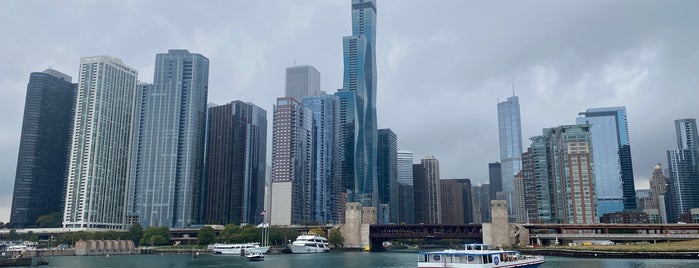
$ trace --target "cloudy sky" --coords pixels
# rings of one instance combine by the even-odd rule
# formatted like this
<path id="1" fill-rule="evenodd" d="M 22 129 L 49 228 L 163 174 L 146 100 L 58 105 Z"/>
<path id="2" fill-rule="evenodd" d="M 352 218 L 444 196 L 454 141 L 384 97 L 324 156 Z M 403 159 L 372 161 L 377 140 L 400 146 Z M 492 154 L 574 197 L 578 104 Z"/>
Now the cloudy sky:
<path id="1" fill-rule="evenodd" d="M 627 106 L 636 188 L 648 188 L 648 180 L 656 163 L 665 163 L 665 150 L 675 146 L 673 119 L 699 118 L 699 1 L 460 1 L 379 0 L 377 38 L 378 84 L 377 108 L 379 128 L 390 128 L 398 134 L 399 148 L 413 150 L 417 162 L 426 155 L 435 155 L 440 161 L 442 178 L 471 178 L 478 183 L 487 180 L 487 163 L 499 160 L 496 103 L 512 95 L 512 81 L 520 99 L 524 145 L 529 146 L 528 137 L 540 134 L 542 128 L 574 123 L 577 113 L 591 107 Z M 0 199 L 0 221 L 7 222 L 9 218 L 26 87 L 30 73 L 52 68 L 77 78 L 80 57 L 106 54 L 117 57 L 138 70 L 140 81 L 152 82 L 155 54 L 181 47 L 210 58 L 209 101 L 220 104 L 236 100 L 253 102 L 267 110 L 271 129 L 273 101 L 284 93 L 284 68 L 296 64 L 312 64 L 321 72 L 323 89 L 331 93 L 342 86 L 342 36 L 351 34 L 350 0 L 180 1 L 16 1 L 0 0 L 0 115 Z"/>

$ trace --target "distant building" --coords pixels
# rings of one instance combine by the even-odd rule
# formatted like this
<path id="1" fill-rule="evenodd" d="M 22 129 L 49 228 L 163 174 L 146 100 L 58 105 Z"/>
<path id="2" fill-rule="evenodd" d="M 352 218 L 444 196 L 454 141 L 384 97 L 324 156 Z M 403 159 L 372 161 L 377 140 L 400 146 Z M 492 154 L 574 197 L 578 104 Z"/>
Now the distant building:
<path id="1" fill-rule="evenodd" d="M 271 213 L 271 225 L 309 224 L 313 222 L 313 189 L 312 185 L 313 171 L 313 119 L 311 110 L 303 106 L 300 101 L 292 97 L 278 98 L 274 110 L 273 129 L 272 162 Z"/>
<path id="2" fill-rule="evenodd" d="M 637 208 L 639 210 L 652 209 L 652 191 L 649 189 L 638 189 L 640 190 L 636 190 Z"/>
<path id="3" fill-rule="evenodd" d="M 175 49 L 156 55 L 154 78 L 152 86 L 139 87 L 138 103 L 133 141 L 134 156 L 131 160 L 130 187 L 134 187 L 130 192 L 128 213 L 132 217 L 138 217 L 142 227 L 161 226 L 184 228 L 196 222 L 197 207 L 194 199 L 199 195 L 195 192 L 201 190 L 204 177 L 209 61 L 206 57 L 186 50 Z"/>
<path id="4" fill-rule="evenodd" d="M 440 180 L 441 194 L 440 192 L 441 204 L 441 214 L 442 224 L 467 224 L 473 222 L 473 209 L 471 185 L 470 179 L 446 179 Z"/>
<path id="5" fill-rule="evenodd" d="M 439 163 L 437 159 L 432 156 L 428 156 L 420 161 L 421 163 L 417 169 L 414 167 L 413 171 L 415 182 L 415 200 L 416 206 L 421 205 L 419 219 L 418 216 L 418 209 L 416 208 L 416 223 L 437 224 L 441 223 L 441 201 L 440 194 L 441 190 L 439 172 Z"/>
<path id="6" fill-rule="evenodd" d="M 413 152 L 406 150 L 398 150 L 397 155 L 397 179 L 398 185 L 399 207 L 399 223 L 415 224 L 415 212 L 413 174 Z"/>
<path id="7" fill-rule="evenodd" d="M 9 227 L 16 228 L 22 228 L 35 226 L 36 220 L 41 216 L 53 213 L 62 213 L 64 202 L 64 198 L 68 165 L 68 155 L 70 147 L 75 97 L 77 84 L 72 83 L 71 77 L 52 69 L 48 69 L 42 72 L 34 72 L 30 74 L 24 107 L 24 111 L 17 164 Z"/>
<path id="8" fill-rule="evenodd" d="M 688 213 L 691 208 L 699 208 L 699 137 L 697 131 L 696 119 L 680 119 L 675 121 L 675 127 L 676 131 L 678 148 L 667 151 L 670 175 L 668 179 L 667 190 L 665 199 L 666 203 L 669 222 L 676 222 L 681 214 Z"/>
<path id="9" fill-rule="evenodd" d="M 497 199 L 497 193 L 502 191 L 502 180 L 501 163 L 497 162 L 488 164 L 489 172 L 489 188 L 490 190 L 487 202 L 488 204 L 488 208 L 490 208 L 490 201 Z"/>
<path id="10" fill-rule="evenodd" d="M 650 180 L 651 200 L 649 204 L 649 208 L 656 209 L 660 209 L 660 196 L 665 195 L 666 191 L 666 186 L 667 182 L 665 177 L 663 173 L 661 164 L 659 162 L 655 167 Z"/>
<path id="11" fill-rule="evenodd" d="M 131 150 L 133 123 L 137 81 L 137 71 L 116 58 L 107 56 L 96 56 L 81 58 L 75 113 L 72 128 L 72 135 L 63 224 L 64 228 L 90 228 L 123 229 L 125 225 L 129 167 L 129 158 Z"/>
<path id="12" fill-rule="evenodd" d="M 421 162 L 420 164 L 413 164 L 414 193 L 415 217 L 415 223 L 420 224 L 425 224 L 429 223 L 427 213 L 427 178 L 426 171 L 424 166 Z"/>
<path id="13" fill-rule="evenodd" d="M 553 204 L 554 196 L 553 185 L 551 180 L 552 176 L 549 167 L 553 164 L 549 158 L 550 152 L 549 141 L 550 137 L 544 135 L 531 137 L 532 144 L 522 156 L 523 170 L 522 174 L 526 189 L 525 196 L 525 208 L 527 212 L 528 222 L 537 223 L 554 223 L 559 222 L 557 221 Z"/>
<path id="14" fill-rule="evenodd" d="M 286 68 L 285 91 L 285 97 L 293 97 L 300 101 L 304 97 L 319 95 L 320 93 L 320 72 L 315 67 L 307 65 L 301 65 L 299 66 L 294 66 Z"/>
<path id="15" fill-rule="evenodd" d="M 645 224 L 649 223 L 648 216 L 646 213 L 640 212 L 617 212 L 613 213 L 607 213 L 602 216 L 601 223 L 614 224 Z"/>
<path id="16" fill-rule="evenodd" d="M 591 130 L 594 162 L 596 163 L 595 168 L 597 205 L 600 215 L 610 213 L 636 209 L 636 201 L 632 162 L 626 108 L 622 107 L 609 107 L 605 108 L 591 108 L 578 114 L 582 116 L 576 119 L 577 124 L 587 123 L 591 125 Z"/>
<path id="17" fill-rule="evenodd" d="M 207 171 L 202 208 L 203 212 L 202 223 L 223 225 L 230 224 L 260 224 L 263 220 L 264 198 L 266 172 L 267 112 L 263 109 L 253 104 L 240 101 L 234 101 L 227 104 L 209 107 L 208 117 L 207 162 Z"/>
<path id="18" fill-rule="evenodd" d="M 379 217 L 381 223 L 399 223 L 399 213 L 400 209 L 399 204 L 398 182 L 397 135 L 390 129 L 378 129 L 378 156 L 377 175 L 379 194 L 379 203 L 388 205 L 388 214 L 384 217 Z M 388 221 L 381 221 L 381 218 L 388 219 Z"/>
<path id="19" fill-rule="evenodd" d="M 489 197 L 489 192 L 490 184 L 483 184 L 476 186 L 472 187 L 472 191 L 473 197 L 472 196 L 473 219 L 473 223 L 484 223 L 491 222 L 490 202 Z"/>
<path id="20" fill-rule="evenodd" d="M 527 186 L 523 177 L 522 170 L 514 178 L 514 193 L 513 195 L 515 203 L 514 202 L 515 216 L 514 222 L 524 223 L 529 222 L 526 207 L 526 190 Z"/>
<path id="21" fill-rule="evenodd" d="M 510 217 L 516 217 L 514 194 L 514 177 L 518 174 L 521 169 L 522 139 L 520 111 L 519 100 L 517 96 L 511 96 L 505 101 L 498 103 L 497 107 L 498 113 L 498 127 L 500 151 L 502 179 L 502 199 L 506 201 Z M 490 197 L 499 199 L 501 197 Z M 496 187 L 496 185 L 491 185 L 491 187 Z"/>
<path id="22" fill-rule="evenodd" d="M 338 121 L 339 129 L 339 135 L 337 143 L 339 144 L 339 182 L 342 187 L 340 194 L 340 205 L 343 212 L 346 210 L 345 203 L 355 199 L 354 194 L 361 191 L 365 191 L 366 179 L 360 176 L 362 172 L 360 169 L 364 158 L 360 157 L 361 147 L 359 140 L 359 132 L 360 124 L 359 109 L 361 109 L 363 100 L 357 96 L 356 92 L 352 91 L 339 91 L 333 94 L 339 98 L 339 117 Z M 341 217 L 340 222 L 345 222 L 345 213 L 341 213 Z"/>

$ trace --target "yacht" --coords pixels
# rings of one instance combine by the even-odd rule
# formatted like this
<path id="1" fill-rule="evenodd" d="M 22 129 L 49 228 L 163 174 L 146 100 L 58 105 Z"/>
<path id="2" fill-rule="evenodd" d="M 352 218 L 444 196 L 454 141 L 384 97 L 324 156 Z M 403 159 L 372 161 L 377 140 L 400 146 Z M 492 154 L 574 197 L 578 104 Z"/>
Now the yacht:
<path id="1" fill-rule="evenodd" d="M 482 244 L 466 244 L 464 250 L 449 250 L 426 252 L 419 252 L 417 268 L 440 267 L 465 268 L 515 267 L 538 267 L 545 262 L 543 256 L 522 255 L 518 251 L 497 249 L 492 248 L 488 245 Z"/>
<path id="2" fill-rule="evenodd" d="M 326 238 L 316 235 L 302 235 L 297 237 L 295 241 L 287 245 L 287 246 L 291 252 L 296 254 L 311 253 L 322 253 L 329 252 L 328 240 Z"/>
<path id="3" fill-rule="evenodd" d="M 225 254 L 227 255 L 232 254 L 239 255 L 243 255 L 247 253 L 263 253 L 261 254 L 267 253 L 270 247 L 268 246 L 262 246 L 258 243 L 241 243 L 239 244 L 214 244 L 213 250 L 214 254 Z"/>

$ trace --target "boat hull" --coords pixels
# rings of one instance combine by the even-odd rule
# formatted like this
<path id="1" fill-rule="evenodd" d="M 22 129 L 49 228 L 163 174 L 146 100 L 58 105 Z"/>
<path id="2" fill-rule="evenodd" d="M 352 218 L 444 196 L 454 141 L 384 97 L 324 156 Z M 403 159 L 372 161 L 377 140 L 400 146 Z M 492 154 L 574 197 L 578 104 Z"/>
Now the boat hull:
<path id="1" fill-rule="evenodd" d="M 264 254 L 268 252 L 270 247 L 271 246 L 259 246 L 261 247 L 247 248 L 232 248 L 218 249 L 214 249 L 214 254 L 231 255 L 239 255 L 249 253 L 259 253 Z M 243 251 L 242 253 L 240 252 Z"/>
<path id="2" fill-rule="evenodd" d="M 305 254 L 320 253 L 324 253 L 329 252 L 329 249 L 317 247 L 306 246 L 302 246 L 290 244 L 287 246 L 292 253 L 297 254 Z"/>

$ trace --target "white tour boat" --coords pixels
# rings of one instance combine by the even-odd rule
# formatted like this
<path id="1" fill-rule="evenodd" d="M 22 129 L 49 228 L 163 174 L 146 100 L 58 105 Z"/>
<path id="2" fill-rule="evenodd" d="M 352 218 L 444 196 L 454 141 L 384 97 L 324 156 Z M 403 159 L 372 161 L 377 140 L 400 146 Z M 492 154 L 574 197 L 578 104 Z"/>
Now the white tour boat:
<path id="1" fill-rule="evenodd" d="M 230 254 L 239 255 L 248 253 L 263 253 L 261 254 L 267 253 L 270 247 L 268 246 L 262 246 L 258 243 L 244 243 L 240 244 L 215 244 L 213 250 L 214 254 Z"/>
<path id="2" fill-rule="evenodd" d="M 417 268 L 438 267 L 470 268 L 511 267 L 539 267 L 544 261 L 543 256 L 522 255 L 518 251 L 510 250 L 495 249 L 483 244 L 466 244 L 464 250 L 448 250 L 428 252 L 420 252 L 418 260 Z"/>
<path id="3" fill-rule="evenodd" d="M 326 238 L 316 235 L 302 235 L 297 237 L 295 241 L 287 245 L 287 246 L 292 253 L 322 253 L 330 251 L 328 244 L 328 240 Z"/>

